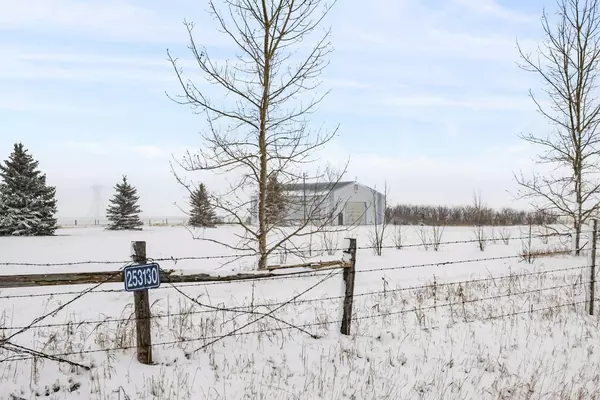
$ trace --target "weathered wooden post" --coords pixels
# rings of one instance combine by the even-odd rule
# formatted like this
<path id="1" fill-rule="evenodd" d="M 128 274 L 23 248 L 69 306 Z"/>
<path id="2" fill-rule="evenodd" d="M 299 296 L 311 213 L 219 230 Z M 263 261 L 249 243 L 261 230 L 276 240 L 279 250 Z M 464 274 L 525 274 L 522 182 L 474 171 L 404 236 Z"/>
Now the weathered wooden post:
<path id="1" fill-rule="evenodd" d="M 343 273 L 343 277 L 345 285 L 345 291 L 343 309 L 343 314 L 341 326 L 341 333 L 345 335 L 350 335 L 351 329 L 354 290 L 357 242 L 356 238 L 348 238 L 348 249 L 343 251 L 349 256 L 349 266 L 344 268 Z"/>
<path id="2" fill-rule="evenodd" d="M 592 229 L 590 241 L 591 241 L 591 249 L 589 258 L 590 260 L 590 272 L 588 300 L 588 311 L 589 315 L 594 315 L 595 297 L 595 288 L 596 266 L 597 235 L 598 232 L 597 219 L 592 219 Z"/>
<path id="3" fill-rule="evenodd" d="M 137 358 L 140 363 L 145 364 L 152 364 L 151 326 L 151 316 L 148 289 L 134 291 L 134 303 L 136 318 L 137 348 Z M 134 241 L 132 244 L 132 261 L 138 264 L 146 264 L 147 260 L 146 255 L 146 241 Z"/>

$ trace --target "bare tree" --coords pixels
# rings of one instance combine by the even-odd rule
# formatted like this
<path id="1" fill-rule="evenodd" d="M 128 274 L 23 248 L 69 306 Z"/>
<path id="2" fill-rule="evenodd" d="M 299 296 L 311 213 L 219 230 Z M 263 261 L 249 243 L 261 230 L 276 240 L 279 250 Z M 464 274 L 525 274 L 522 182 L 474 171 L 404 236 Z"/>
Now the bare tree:
<path id="1" fill-rule="evenodd" d="M 384 187 L 383 200 L 383 205 L 379 206 L 379 193 L 374 189 L 371 190 L 373 198 L 372 208 L 373 210 L 373 223 L 371 232 L 369 233 L 371 245 L 376 256 L 382 256 L 383 252 L 385 236 L 389 222 L 386 214 L 387 206 L 387 198 L 389 193 L 388 188 L 386 183 Z"/>
<path id="2" fill-rule="evenodd" d="M 237 244 L 219 243 L 237 251 L 256 251 L 259 256 L 258 268 L 266 268 L 269 255 L 286 244 L 286 249 L 293 251 L 292 238 L 313 233 L 328 224 L 329 195 L 343 173 L 316 173 L 310 177 L 305 174 L 306 165 L 315 161 L 314 154 L 332 139 L 338 131 L 322 132 L 309 129 L 308 118 L 327 93 L 309 96 L 320 84 L 319 76 L 328 63 L 326 59 L 332 48 L 329 41 L 330 31 L 319 32 L 318 28 L 334 3 L 321 0 L 223 0 L 222 6 L 217 6 L 216 0 L 208 0 L 209 9 L 220 29 L 237 49 L 237 60 L 220 62 L 210 56 L 205 48 L 196 44 L 193 34 L 194 23 L 185 22 L 190 40 L 189 48 L 201 72 L 211 85 L 198 85 L 186 78 L 176 59 L 168 54 L 184 94 L 172 98 L 178 103 L 189 106 L 206 117 L 208 130 L 202 134 L 205 143 L 196 154 L 188 153 L 178 164 L 186 171 L 208 171 L 226 175 L 235 175 L 227 191 L 212 197 L 213 206 L 244 229 Z M 268 182 L 274 176 L 282 186 L 321 179 L 326 175 L 335 175 L 329 186 L 323 188 L 303 206 L 306 215 L 301 222 L 288 230 L 269 222 L 267 206 Z M 217 105 L 209 97 L 210 87 L 221 92 L 213 96 L 223 100 Z M 247 222 L 247 213 L 256 211 L 256 226 Z M 187 186 L 186 181 L 174 172 L 179 181 Z M 249 193 L 256 193 L 256 201 L 249 197 Z"/>
<path id="3" fill-rule="evenodd" d="M 530 217 L 528 224 L 528 229 L 526 233 L 526 237 L 521 230 L 521 235 L 523 238 L 521 243 L 522 245 L 521 256 L 523 260 L 530 264 L 532 264 L 534 260 L 532 239 L 533 237 L 533 223 L 534 225 L 533 217 Z"/>
<path id="4" fill-rule="evenodd" d="M 405 238 L 404 232 L 404 228 L 402 224 L 395 225 L 395 229 L 393 235 L 393 239 L 395 247 L 395 248 L 400 250 L 403 247 Z"/>
<path id="5" fill-rule="evenodd" d="M 546 174 L 534 173 L 532 177 L 526 179 L 522 173 L 514 176 L 520 186 L 519 197 L 530 199 L 537 210 L 555 212 L 560 217 L 568 217 L 575 231 L 574 248 L 579 255 L 581 230 L 583 225 L 599 208 L 598 192 L 600 188 L 596 175 L 599 171 L 598 156 L 600 104 L 595 94 L 597 87 L 596 79 L 599 71 L 600 51 L 600 0 L 558 0 L 557 20 L 550 20 L 545 11 L 542 15 L 542 25 L 546 39 L 534 55 L 527 53 L 519 46 L 523 69 L 537 74 L 542 79 L 547 100 L 541 100 L 530 90 L 530 95 L 539 111 L 554 127 L 553 131 L 544 137 L 533 134 L 520 135 L 525 141 L 539 146 L 542 150 L 536 161 L 540 164 L 553 166 L 553 171 Z"/>
<path id="6" fill-rule="evenodd" d="M 428 251 L 431 244 L 431 240 L 427 227 L 424 225 L 419 225 L 419 226 L 416 230 L 417 235 L 425 251 Z"/>
<path id="7" fill-rule="evenodd" d="M 505 245 L 509 245 L 510 243 L 511 238 L 511 234 L 510 230 L 506 227 L 501 227 L 499 233 L 500 238 Z"/>
<path id="8" fill-rule="evenodd" d="M 445 230 L 446 223 L 444 217 L 444 215 L 436 212 L 431 220 L 430 225 L 430 230 L 425 225 L 421 225 L 416 231 L 420 241 L 426 251 L 428 250 L 430 246 L 437 252 L 441 248 L 443 235 Z"/>
<path id="9" fill-rule="evenodd" d="M 442 240 L 445 228 L 445 223 L 441 220 L 436 220 L 432 225 L 432 235 L 431 233 L 432 243 L 434 251 L 439 251 L 439 248 L 440 250 L 442 244 Z"/>
<path id="10" fill-rule="evenodd" d="M 330 230 L 323 230 L 321 233 L 321 246 L 322 246 L 320 250 L 324 251 L 328 255 L 333 256 L 338 250 L 339 234 Z"/>
<path id="11" fill-rule="evenodd" d="M 483 201 L 481 192 L 474 192 L 473 197 L 473 207 L 475 218 L 475 226 L 473 229 L 474 234 L 479 250 L 483 252 L 486 247 L 488 238 L 486 233 L 484 224 L 486 207 Z"/>

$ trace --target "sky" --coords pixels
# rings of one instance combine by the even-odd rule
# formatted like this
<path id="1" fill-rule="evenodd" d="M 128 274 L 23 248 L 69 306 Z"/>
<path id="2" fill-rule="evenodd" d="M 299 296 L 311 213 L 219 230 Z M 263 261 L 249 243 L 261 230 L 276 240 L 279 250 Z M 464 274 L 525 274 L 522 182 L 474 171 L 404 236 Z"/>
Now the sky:
<path id="1" fill-rule="evenodd" d="M 346 178 L 381 190 L 387 182 L 390 203 L 469 204 L 474 190 L 479 190 L 490 206 L 526 206 L 515 199 L 514 171 L 531 172 L 537 149 L 517 138 L 519 133 L 547 133 L 551 127 L 538 115 L 527 91 L 540 91 L 539 78 L 518 68 L 517 40 L 527 49 L 533 49 L 543 39 L 539 16 L 545 6 L 551 12 L 555 3 L 533 0 L 338 0 L 322 26 L 331 28 L 333 48 L 319 91 L 331 90 L 312 118 L 313 127 L 339 127 L 338 136 L 324 149 L 321 159 L 338 164 L 350 159 Z M 40 162 L 50 184 L 57 186 L 60 216 L 92 217 L 94 210 L 93 185 L 101 186 L 102 208 L 113 192 L 113 186 L 125 173 L 138 189 L 144 215 L 178 215 L 186 194 L 172 175 L 170 162 L 203 145 L 199 133 L 206 129 L 205 120 L 185 106 L 174 103 L 166 94 L 180 94 L 175 75 L 167 59 L 167 50 L 180 59 L 188 76 L 201 78 L 190 54 L 184 20 L 195 21 L 194 40 L 216 58 L 226 58 L 236 53 L 232 43 L 218 31 L 202 0 L 174 0 L 167 2 L 155 0 L 0 0 L 0 159 L 7 158 L 15 142 L 21 141 Z M 223 187 L 221 178 L 204 171 L 187 175 L 216 191 Z"/>

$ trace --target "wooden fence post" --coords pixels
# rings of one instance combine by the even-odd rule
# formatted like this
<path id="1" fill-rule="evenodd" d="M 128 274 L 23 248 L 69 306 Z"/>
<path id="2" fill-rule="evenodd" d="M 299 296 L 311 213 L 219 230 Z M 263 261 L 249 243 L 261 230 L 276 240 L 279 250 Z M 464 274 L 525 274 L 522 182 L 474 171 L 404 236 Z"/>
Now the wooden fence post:
<path id="1" fill-rule="evenodd" d="M 596 264 L 597 237 L 598 231 L 597 223 L 597 219 L 593 219 L 592 222 L 591 248 L 590 257 L 590 271 L 589 290 L 589 294 L 588 311 L 589 315 L 594 315 L 595 291 Z"/>
<path id="2" fill-rule="evenodd" d="M 350 266 L 345 268 L 343 272 L 343 277 L 345 285 L 345 294 L 343 308 L 343 314 L 341 326 L 341 333 L 345 335 L 350 335 L 351 330 L 352 314 L 354 289 L 355 277 L 356 254 L 357 248 L 357 240 L 354 238 L 349 238 L 349 247 L 345 252 L 350 255 Z"/>
<path id="3" fill-rule="evenodd" d="M 152 364 L 151 326 L 151 316 L 148 289 L 142 290 L 134 291 L 134 303 L 136 318 L 137 348 L 137 358 L 140 363 L 145 364 Z M 132 244 L 132 261 L 141 264 L 147 263 L 146 252 L 146 241 L 134 241 Z"/>

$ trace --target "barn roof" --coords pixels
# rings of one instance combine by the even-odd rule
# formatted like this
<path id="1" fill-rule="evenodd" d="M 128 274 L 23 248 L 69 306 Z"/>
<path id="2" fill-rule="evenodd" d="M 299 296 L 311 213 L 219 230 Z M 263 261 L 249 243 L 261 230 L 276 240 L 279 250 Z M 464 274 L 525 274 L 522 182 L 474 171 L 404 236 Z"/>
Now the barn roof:
<path id="1" fill-rule="evenodd" d="M 355 183 L 354 181 L 342 181 L 338 182 L 327 182 L 305 183 L 286 184 L 282 185 L 284 190 L 289 191 L 302 191 L 306 190 L 308 192 L 322 192 L 331 191 Z"/>

